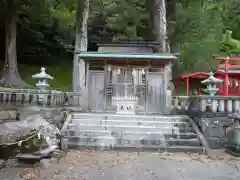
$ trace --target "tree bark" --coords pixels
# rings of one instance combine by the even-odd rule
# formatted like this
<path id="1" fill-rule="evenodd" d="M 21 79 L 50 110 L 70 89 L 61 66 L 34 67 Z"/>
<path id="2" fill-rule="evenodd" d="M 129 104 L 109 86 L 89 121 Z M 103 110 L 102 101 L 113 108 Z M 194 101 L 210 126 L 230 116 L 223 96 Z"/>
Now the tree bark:
<path id="1" fill-rule="evenodd" d="M 170 52 L 170 48 L 167 37 L 167 25 L 166 8 L 166 4 L 165 0 L 149 0 L 149 10 L 150 14 L 151 30 L 151 40 L 159 42 L 158 46 L 155 46 L 155 51 L 159 53 L 166 53 Z M 165 78 L 164 89 L 166 90 L 165 99 L 166 106 L 165 113 L 169 113 L 171 108 L 172 87 L 173 87 L 171 82 L 172 76 L 172 62 L 170 61 L 169 63 L 164 66 L 164 80 Z"/>
<path id="2" fill-rule="evenodd" d="M 84 52 L 82 51 L 87 51 L 88 43 L 87 31 L 89 12 L 89 0 L 77 0 L 76 20 L 76 32 L 75 47 L 73 67 L 73 92 L 77 92 L 83 89 L 86 84 L 86 79 L 85 75 L 86 73 L 85 64 L 84 60 L 78 58 L 78 57 L 77 53 Z"/>
<path id="3" fill-rule="evenodd" d="M 178 51 L 178 45 L 176 39 L 176 30 L 175 25 L 171 24 L 168 24 L 167 32 L 168 34 L 168 43 L 170 48 L 172 52 L 174 52 Z M 167 0 L 166 3 L 166 7 L 167 11 L 166 13 L 167 17 L 167 21 L 174 22 L 176 22 L 176 2 L 177 4 L 176 0 Z"/>
<path id="4" fill-rule="evenodd" d="M 21 79 L 21 78 L 18 71 L 17 56 L 16 41 L 17 21 L 17 17 L 16 4 L 15 0 L 8 0 L 6 1 L 6 5 L 7 11 L 6 9 L 5 29 L 6 44 L 5 53 L 5 59 L 4 68 L 1 74 L 1 79 L 4 84 L 7 85 L 19 87 L 24 87 L 28 85 Z"/>
<path id="5" fill-rule="evenodd" d="M 156 51 L 164 53 L 169 51 L 169 49 L 167 41 L 167 29 L 166 10 L 166 5 L 165 0 L 149 0 L 148 2 L 149 4 L 150 20 L 151 26 L 150 24 L 151 30 L 151 34 L 150 36 L 151 40 L 158 42 L 160 44 L 156 47 Z"/>

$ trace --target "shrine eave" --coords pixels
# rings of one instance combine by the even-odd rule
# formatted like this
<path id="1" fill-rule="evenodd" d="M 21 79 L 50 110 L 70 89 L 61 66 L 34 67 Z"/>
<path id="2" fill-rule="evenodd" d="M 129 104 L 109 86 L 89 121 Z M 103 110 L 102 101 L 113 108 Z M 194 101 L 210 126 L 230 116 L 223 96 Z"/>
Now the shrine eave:
<path id="1" fill-rule="evenodd" d="M 195 73 L 191 73 L 186 75 L 182 75 L 179 77 L 175 79 L 174 78 L 174 82 L 184 81 L 185 80 L 189 78 L 190 80 L 190 78 L 193 79 L 205 79 L 209 77 L 209 73 L 205 72 L 193 72 Z"/>
<path id="2" fill-rule="evenodd" d="M 153 53 L 149 54 L 145 53 L 125 53 L 107 52 L 81 52 L 77 53 L 79 57 L 87 60 L 96 59 L 101 59 L 99 60 L 108 59 L 140 59 L 157 60 L 170 60 L 177 59 L 177 57 L 171 54 L 167 54 Z"/>
<path id="3" fill-rule="evenodd" d="M 227 71 L 229 73 L 236 74 L 240 74 L 240 69 L 228 69 Z M 226 72 L 225 69 L 219 69 L 216 71 L 223 73 L 225 73 Z"/>

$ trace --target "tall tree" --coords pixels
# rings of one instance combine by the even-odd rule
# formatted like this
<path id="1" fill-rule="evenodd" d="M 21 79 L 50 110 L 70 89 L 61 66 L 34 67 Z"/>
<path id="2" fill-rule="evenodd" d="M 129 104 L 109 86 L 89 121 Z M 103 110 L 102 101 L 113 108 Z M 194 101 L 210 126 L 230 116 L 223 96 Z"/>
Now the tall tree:
<path id="1" fill-rule="evenodd" d="M 5 84 L 10 85 L 14 85 L 18 87 L 23 87 L 27 84 L 22 81 L 18 71 L 17 58 L 16 42 L 17 22 L 17 1 L 15 0 L 6 0 L 4 1 L 6 13 L 5 22 L 5 37 L 6 41 L 5 46 L 6 44 L 5 51 L 5 61 L 3 70 L 1 75 L 1 79 Z"/>
<path id="2" fill-rule="evenodd" d="M 150 24 L 151 30 L 151 37 L 150 35 L 151 40 L 157 41 L 159 44 L 156 49 L 157 52 L 165 52 L 169 51 L 167 40 L 167 29 L 166 10 L 166 4 L 165 0 L 152 0 L 147 2 L 149 3 L 150 20 L 151 26 Z"/>
<path id="3" fill-rule="evenodd" d="M 77 0 L 76 20 L 76 30 L 75 47 L 73 67 L 73 91 L 78 91 L 84 88 L 85 86 L 85 64 L 84 60 L 78 58 L 77 52 L 78 53 L 82 52 L 87 50 L 88 45 L 87 28 L 89 13 L 89 0 Z"/>
<path id="4" fill-rule="evenodd" d="M 23 12 L 25 12 L 25 14 L 22 19 L 26 19 L 26 17 L 28 17 L 29 12 L 35 12 L 35 16 L 36 15 L 40 13 L 43 19 L 45 14 L 41 14 L 45 11 L 51 12 L 49 10 L 51 6 L 54 1 L 44 0 L 40 1 L 36 0 L 2 0 L 0 3 L 4 4 L 5 16 L 5 61 L 3 70 L 1 74 L 1 80 L 3 84 L 19 87 L 24 87 L 28 85 L 22 80 L 18 71 L 17 54 L 17 25 L 21 23 L 19 23 L 20 19 L 18 15 L 19 15 Z M 28 20 L 31 19 L 30 16 Z"/>

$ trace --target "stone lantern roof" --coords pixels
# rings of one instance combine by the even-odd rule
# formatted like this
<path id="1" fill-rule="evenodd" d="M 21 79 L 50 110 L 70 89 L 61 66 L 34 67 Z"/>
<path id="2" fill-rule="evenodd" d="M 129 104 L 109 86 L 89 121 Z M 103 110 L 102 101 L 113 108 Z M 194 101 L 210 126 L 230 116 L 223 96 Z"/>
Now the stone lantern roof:
<path id="1" fill-rule="evenodd" d="M 219 79 L 214 77 L 214 73 L 212 72 L 210 72 L 209 75 L 210 76 L 206 79 L 200 82 L 203 84 L 218 84 L 223 82 L 223 80 Z"/>
<path id="2" fill-rule="evenodd" d="M 33 75 L 32 74 L 32 78 L 39 79 L 55 79 L 44 71 L 46 70 L 43 66 L 41 69 L 41 72 L 37 74 Z"/>

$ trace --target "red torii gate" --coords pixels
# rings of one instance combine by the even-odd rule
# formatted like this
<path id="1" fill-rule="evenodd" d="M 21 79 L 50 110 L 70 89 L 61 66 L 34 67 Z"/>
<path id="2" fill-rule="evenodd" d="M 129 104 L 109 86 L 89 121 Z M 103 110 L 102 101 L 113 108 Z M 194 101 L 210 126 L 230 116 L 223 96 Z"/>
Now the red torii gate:
<path id="1" fill-rule="evenodd" d="M 224 72 L 221 72 L 218 68 L 216 72 L 219 75 L 221 75 L 221 73 L 224 77 L 224 96 L 228 96 L 229 92 L 229 86 L 228 88 L 229 78 L 229 71 L 228 73 L 229 68 L 235 68 L 240 69 L 240 65 L 232 65 L 228 62 L 231 61 L 240 61 L 240 57 L 216 57 L 216 60 L 224 60 L 225 62 L 222 67 L 224 67 Z M 240 74 L 238 74 L 237 77 L 240 78 Z M 220 66 L 221 68 L 221 65 Z"/>
<path id="2" fill-rule="evenodd" d="M 220 64 L 216 71 L 215 72 L 215 76 L 220 79 L 224 80 L 224 84 L 222 85 L 221 83 L 219 86 L 220 91 L 219 93 L 225 96 L 228 96 L 229 94 L 229 85 L 229 81 L 230 83 L 229 77 L 236 79 L 240 79 L 240 65 L 232 65 L 228 62 L 231 61 L 240 61 L 240 57 L 216 57 L 216 61 L 217 60 L 225 61 L 224 64 Z M 177 96 L 178 92 L 179 84 L 180 82 L 184 82 L 185 86 L 186 94 L 186 96 L 189 96 L 190 83 L 189 81 L 194 79 L 196 81 L 200 84 L 201 81 L 209 77 L 209 73 L 205 72 L 196 72 L 185 75 L 182 75 L 178 78 L 173 81 L 175 86 L 176 94 Z M 239 91 L 235 92 L 236 93 L 231 92 L 230 95 L 236 95 L 240 96 L 240 89 L 239 87 Z M 234 72 L 232 72 L 228 71 L 233 69 L 238 70 Z M 198 96 L 200 93 L 200 88 L 197 88 L 198 92 Z"/>

